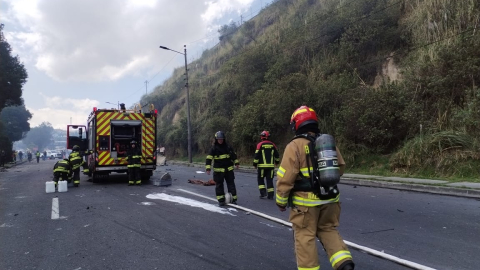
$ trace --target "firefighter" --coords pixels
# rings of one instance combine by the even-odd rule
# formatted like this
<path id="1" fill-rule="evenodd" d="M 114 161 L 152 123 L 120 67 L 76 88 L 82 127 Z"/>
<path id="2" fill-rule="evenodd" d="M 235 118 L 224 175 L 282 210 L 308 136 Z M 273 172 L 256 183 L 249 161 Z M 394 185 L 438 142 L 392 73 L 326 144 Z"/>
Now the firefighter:
<path id="1" fill-rule="evenodd" d="M 65 180 L 69 180 L 72 174 L 72 168 L 69 159 L 64 159 L 56 162 L 53 169 L 54 178 L 55 186 L 57 186 L 58 182 L 58 181 Z"/>
<path id="2" fill-rule="evenodd" d="M 225 133 L 221 131 L 215 132 L 215 141 L 206 158 L 206 172 L 209 176 L 210 174 L 213 162 L 213 179 L 216 184 L 215 193 L 216 191 L 216 197 L 220 206 L 226 206 L 224 187 L 224 179 L 226 182 L 228 191 L 232 196 L 232 203 L 237 205 L 237 194 L 234 179 L 234 164 L 237 169 L 239 168 L 239 163 L 237 156 L 232 147 L 227 144 Z"/>
<path id="3" fill-rule="evenodd" d="M 72 176 L 74 187 L 78 187 L 80 183 L 80 167 L 85 167 L 85 162 L 83 158 L 83 156 L 80 152 L 80 148 L 78 145 L 74 145 L 72 149 L 72 153 L 69 155 L 68 159 L 70 163 L 72 172 Z"/>
<path id="4" fill-rule="evenodd" d="M 257 180 L 260 193 L 260 198 L 266 198 L 268 193 L 268 199 L 273 200 L 274 190 L 273 182 L 274 168 L 280 161 L 279 157 L 279 153 L 277 148 L 275 144 L 269 140 L 270 134 L 267 130 L 260 133 L 261 142 L 257 144 L 257 145 L 254 157 L 253 165 L 257 170 Z M 265 188 L 265 177 L 267 184 L 267 188 Z"/>
<path id="5" fill-rule="evenodd" d="M 37 149 L 36 155 L 37 163 L 39 163 L 40 157 L 40 153 Z"/>
<path id="6" fill-rule="evenodd" d="M 281 212 L 286 211 L 286 206 L 291 207 L 289 218 L 294 232 L 294 242 L 297 265 L 298 269 L 307 269 L 316 270 L 320 269 L 315 238 L 318 237 L 327 254 L 333 269 L 338 270 L 354 270 L 354 265 L 352 257 L 337 229 L 340 214 L 339 193 L 337 185 L 325 195 L 315 195 L 310 180 L 311 161 L 307 160 L 307 151 L 316 151 L 308 147 L 310 140 L 304 137 L 296 137 L 287 145 L 279 168 L 277 172 L 276 203 Z M 311 136 L 319 135 L 318 119 L 314 110 L 306 106 L 301 106 L 293 112 L 290 123 L 292 129 L 297 136 L 303 134 Z M 338 164 L 342 175 L 345 168 L 345 163 L 337 147 Z"/>
<path id="7" fill-rule="evenodd" d="M 127 152 L 128 170 L 129 182 L 128 184 L 129 186 L 134 184 L 139 185 L 141 185 L 141 173 L 140 175 L 141 162 L 142 154 L 140 148 L 136 147 L 137 142 L 133 140 L 130 144 L 132 144 L 130 148 Z"/>

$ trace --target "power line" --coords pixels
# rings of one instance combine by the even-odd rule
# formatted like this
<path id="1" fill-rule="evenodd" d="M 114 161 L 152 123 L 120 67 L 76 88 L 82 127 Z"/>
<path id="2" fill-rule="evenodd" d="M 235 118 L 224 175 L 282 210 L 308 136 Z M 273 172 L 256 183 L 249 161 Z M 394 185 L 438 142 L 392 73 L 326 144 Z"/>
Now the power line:
<path id="1" fill-rule="evenodd" d="M 149 80 L 148 81 L 150 82 L 162 71 L 166 68 L 168 64 L 170 64 L 171 61 L 176 57 L 177 57 L 177 55 L 173 55 L 173 56 L 159 71 Z M 136 94 L 142 89 L 143 89 L 144 86 L 142 85 L 143 86 L 137 89 L 137 90 L 133 92 L 129 95 L 124 97 L 125 98 L 131 97 L 132 95 Z"/>

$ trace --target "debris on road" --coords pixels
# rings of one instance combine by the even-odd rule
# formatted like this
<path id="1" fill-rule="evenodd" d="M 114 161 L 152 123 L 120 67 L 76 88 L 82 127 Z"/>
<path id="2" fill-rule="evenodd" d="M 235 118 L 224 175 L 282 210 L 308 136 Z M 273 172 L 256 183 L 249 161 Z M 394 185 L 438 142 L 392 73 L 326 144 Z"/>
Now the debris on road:
<path id="1" fill-rule="evenodd" d="M 205 181 L 194 179 L 189 179 L 188 182 L 189 183 L 201 185 L 206 186 L 214 186 L 215 184 L 214 180 L 213 179 L 207 180 L 209 181 Z"/>

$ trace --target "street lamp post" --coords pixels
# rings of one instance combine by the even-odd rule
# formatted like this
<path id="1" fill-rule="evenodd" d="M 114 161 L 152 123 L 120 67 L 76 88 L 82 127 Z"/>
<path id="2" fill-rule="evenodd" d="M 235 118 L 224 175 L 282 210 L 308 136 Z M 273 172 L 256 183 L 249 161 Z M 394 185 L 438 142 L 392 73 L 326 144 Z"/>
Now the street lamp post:
<path id="1" fill-rule="evenodd" d="M 192 163 L 192 151 L 191 147 L 192 143 L 191 134 L 191 126 L 190 115 L 189 94 L 188 71 L 187 64 L 187 52 L 186 45 L 184 45 L 184 53 L 179 52 L 163 46 L 159 46 L 159 48 L 172 51 L 180 54 L 184 55 L 185 61 L 185 71 L 186 81 L 185 85 L 187 96 L 187 125 L 188 147 L 187 152 L 188 150 L 188 155 L 189 163 Z"/>

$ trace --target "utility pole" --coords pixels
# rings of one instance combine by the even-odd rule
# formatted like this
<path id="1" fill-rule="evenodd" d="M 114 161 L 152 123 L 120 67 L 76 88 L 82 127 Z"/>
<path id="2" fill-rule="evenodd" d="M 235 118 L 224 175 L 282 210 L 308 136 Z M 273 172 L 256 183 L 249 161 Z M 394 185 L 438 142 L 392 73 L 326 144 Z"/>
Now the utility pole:
<path id="1" fill-rule="evenodd" d="M 189 89 L 188 76 L 187 57 L 187 52 L 186 45 L 184 45 L 185 68 L 185 73 L 186 79 L 185 77 L 186 82 L 185 84 L 187 96 L 187 125 L 188 145 L 188 155 L 189 163 L 192 163 L 192 152 L 191 143 L 192 145 L 191 138 L 191 129 L 190 114 L 189 95 Z"/>
<path id="2" fill-rule="evenodd" d="M 148 85 L 149 81 L 148 83 L 147 79 L 144 83 L 145 83 L 146 89 L 146 93 L 147 95 Z"/>
<path id="3" fill-rule="evenodd" d="M 185 61 L 185 81 L 186 81 L 185 85 L 187 96 L 186 102 L 187 106 L 187 123 L 188 143 L 188 155 L 189 163 L 192 163 L 192 137 L 190 115 L 189 94 L 188 72 L 187 57 L 187 52 L 186 45 L 184 45 L 184 53 L 182 53 L 178 51 L 173 50 L 164 46 L 159 46 L 159 48 L 166 50 L 168 50 L 184 55 Z"/>

